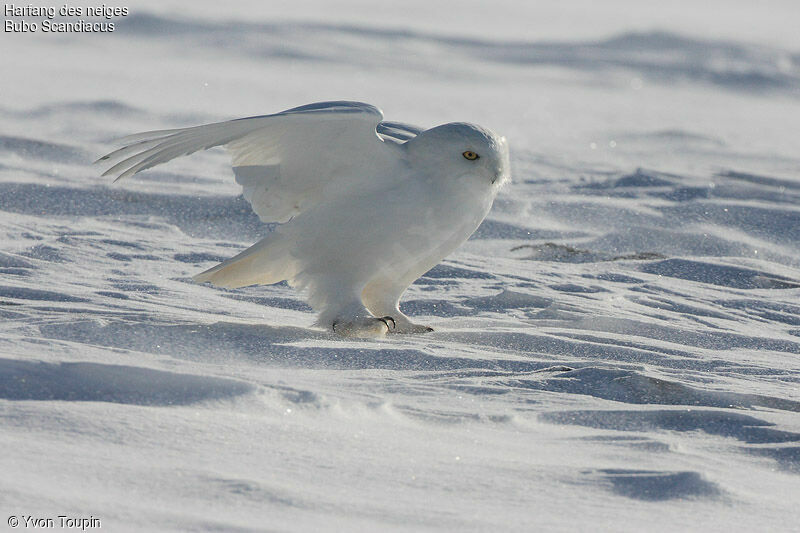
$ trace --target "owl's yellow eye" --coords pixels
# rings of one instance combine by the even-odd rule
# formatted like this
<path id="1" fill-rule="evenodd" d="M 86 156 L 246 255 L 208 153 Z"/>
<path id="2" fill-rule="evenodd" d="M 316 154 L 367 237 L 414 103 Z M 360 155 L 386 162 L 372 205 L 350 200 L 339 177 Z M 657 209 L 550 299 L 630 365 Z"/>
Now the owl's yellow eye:
<path id="1" fill-rule="evenodd" d="M 472 151 L 466 151 L 462 153 L 463 157 L 467 159 L 468 160 L 475 160 L 479 159 L 480 156 L 476 153 Z"/>

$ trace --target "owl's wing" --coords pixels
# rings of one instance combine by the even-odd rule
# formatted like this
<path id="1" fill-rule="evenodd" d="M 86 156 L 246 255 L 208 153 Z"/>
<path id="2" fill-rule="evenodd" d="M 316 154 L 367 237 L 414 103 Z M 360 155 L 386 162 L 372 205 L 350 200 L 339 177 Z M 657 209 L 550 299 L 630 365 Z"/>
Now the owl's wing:
<path id="1" fill-rule="evenodd" d="M 356 102 L 324 102 L 299 107 L 275 114 L 240 119 L 194 127 L 141 133 L 122 139 L 126 146 L 97 160 L 116 163 L 102 175 L 117 175 L 116 181 L 183 155 L 218 146 L 224 146 L 230 151 L 236 182 L 242 185 L 244 196 L 261 219 L 266 222 L 283 222 L 322 201 L 360 189 L 379 186 L 381 178 L 389 178 L 400 156 L 395 145 L 415 135 L 413 127 L 391 123 L 385 127 L 381 126 L 382 112 L 374 106 Z"/>

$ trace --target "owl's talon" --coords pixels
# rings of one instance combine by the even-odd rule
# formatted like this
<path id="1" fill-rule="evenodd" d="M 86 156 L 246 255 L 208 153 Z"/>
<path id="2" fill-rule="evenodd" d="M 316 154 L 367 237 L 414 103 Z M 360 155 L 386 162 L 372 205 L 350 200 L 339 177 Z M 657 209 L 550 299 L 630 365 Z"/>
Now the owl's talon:
<path id="1" fill-rule="evenodd" d="M 387 331 L 391 331 L 396 329 L 396 323 L 393 317 L 389 316 L 385 316 L 383 317 L 379 317 L 378 320 L 382 321 L 387 327 Z M 391 328 L 389 325 L 389 321 L 391 321 Z"/>

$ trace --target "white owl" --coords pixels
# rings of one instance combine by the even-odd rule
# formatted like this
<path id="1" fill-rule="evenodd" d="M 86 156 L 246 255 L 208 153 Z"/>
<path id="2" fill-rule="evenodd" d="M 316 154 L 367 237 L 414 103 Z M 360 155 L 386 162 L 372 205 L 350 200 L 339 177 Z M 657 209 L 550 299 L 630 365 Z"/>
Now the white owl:
<path id="1" fill-rule="evenodd" d="M 188 153 L 223 145 L 231 152 L 234 175 L 256 214 L 264 221 L 283 223 L 263 239 L 231 259 L 195 276 L 193 280 L 230 288 L 286 281 L 307 293 L 310 305 L 319 312 L 317 324 L 345 336 L 381 336 L 387 333 L 423 333 L 433 329 L 414 323 L 399 310 L 399 301 L 406 288 L 464 242 L 474 232 L 489 211 L 499 188 L 509 178 L 509 156 L 506 139 L 484 128 L 466 123 L 449 123 L 426 130 L 401 123 L 383 121 L 382 111 L 369 104 L 343 101 L 311 104 L 278 113 L 180 129 L 147 132 L 125 138 L 126 146 L 97 160 L 117 163 L 104 173 L 121 179 Z"/>

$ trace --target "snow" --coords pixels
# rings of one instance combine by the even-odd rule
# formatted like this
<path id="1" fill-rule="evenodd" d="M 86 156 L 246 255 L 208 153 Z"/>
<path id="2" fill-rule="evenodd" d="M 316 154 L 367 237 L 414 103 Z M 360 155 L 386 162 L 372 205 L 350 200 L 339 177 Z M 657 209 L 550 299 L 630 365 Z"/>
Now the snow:
<path id="1" fill-rule="evenodd" d="M 800 47 L 796 3 L 675 2 L 659 7 L 631 2 L 497 2 L 370 4 L 353 0 L 342 3 L 302 2 L 292 4 L 137 1 L 111 34 L 2 34 L 5 71 L 0 83 L 0 364 L 0 498 L 7 515 L 97 517 L 111 531 L 505 530 L 800 531 L 800 155 Z M 428 126 L 459 120 L 478 122 L 509 137 L 514 177 L 473 239 L 411 287 L 402 304 L 404 312 L 437 329 L 430 335 L 347 341 L 311 327 L 314 316 L 301 297 L 285 285 L 224 290 L 193 284 L 189 277 L 248 246 L 268 231 L 240 196 L 223 151 L 201 152 L 112 186 L 90 162 L 113 148 L 112 139 L 132 133 L 273 112 L 314 101 L 358 99 L 381 106 L 388 118 Z"/>

